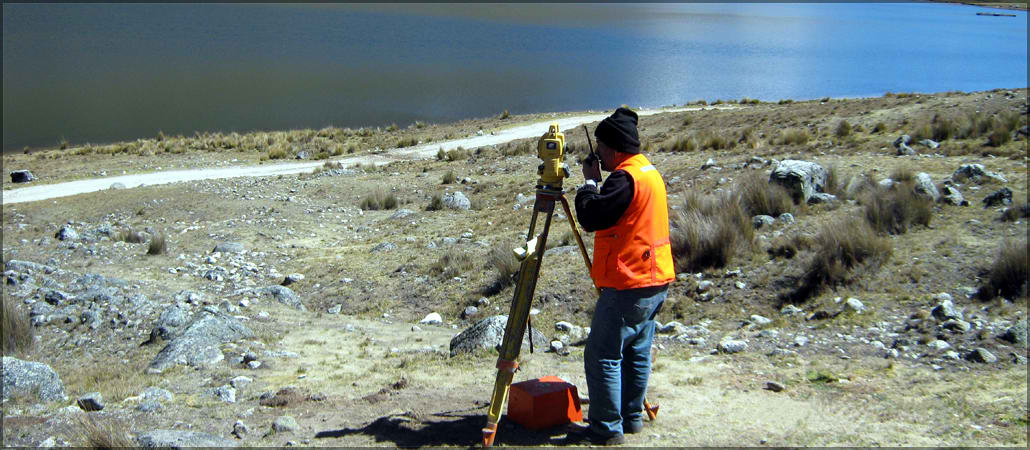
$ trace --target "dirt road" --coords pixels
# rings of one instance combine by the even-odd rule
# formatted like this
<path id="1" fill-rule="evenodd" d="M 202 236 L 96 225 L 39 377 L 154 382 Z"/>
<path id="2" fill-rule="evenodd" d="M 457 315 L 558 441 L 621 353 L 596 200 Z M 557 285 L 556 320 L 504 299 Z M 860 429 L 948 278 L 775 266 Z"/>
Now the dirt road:
<path id="1" fill-rule="evenodd" d="M 322 160 L 301 162 L 218 168 L 179 170 L 96 178 L 27 187 L 2 191 L 2 201 L 3 205 L 25 202 L 37 201 L 109 189 L 115 186 L 122 188 L 133 188 L 142 186 L 211 179 L 242 177 L 261 177 L 294 174 L 309 171 L 324 164 Z M 447 151 L 461 147 L 469 149 L 506 143 L 515 140 L 539 136 L 553 122 L 558 122 L 561 130 L 571 130 L 581 125 L 602 120 L 607 114 L 589 114 L 553 120 L 542 121 L 514 127 L 479 136 L 421 145 L 402 149 L 389 149 L 382 154 L 347 157 L 335 160 L 347 166 L 359 164 L 375 164 L 380 165 L 399 160 L 433 158 L 440 149 Z M 645 116 L 662 113 L 703 109 L 700 107 L 639 110 L 639 115 Z M 734 108 L 726 105 L 715 109 Z"/>

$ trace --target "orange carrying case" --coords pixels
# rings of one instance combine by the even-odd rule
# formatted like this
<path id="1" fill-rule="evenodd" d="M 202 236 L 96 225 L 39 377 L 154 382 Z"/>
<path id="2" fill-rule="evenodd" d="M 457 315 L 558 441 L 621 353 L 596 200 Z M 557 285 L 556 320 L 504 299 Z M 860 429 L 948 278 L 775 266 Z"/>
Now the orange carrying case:
<path id="1" fill-rule="evenodd" d="M 512 384 L 510 389 L 507 418 L 529 429 L 542 429 L 577 421 L 582 421 L 583 417 L 578 391 L 576 386 L 556 376 L 547 376 L 542 378 L 530 380 Z"/>

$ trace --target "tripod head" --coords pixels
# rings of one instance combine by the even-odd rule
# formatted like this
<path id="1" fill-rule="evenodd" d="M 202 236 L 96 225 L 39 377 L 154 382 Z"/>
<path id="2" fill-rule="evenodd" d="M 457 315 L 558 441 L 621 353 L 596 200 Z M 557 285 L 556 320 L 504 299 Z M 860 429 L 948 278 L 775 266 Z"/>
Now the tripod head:
<path id="1" fill-rule="evenodd" d="M 569 176 L 568 166 L 563 161 L 567 148 L 564 134 L 560 132 L 558 123 L 552 123 L 547 132 L 543 134 L 538 142 L 538 157 L 544 161 L 538 168 L 539 179 L 536 189 L 546 189 L 561 190 L 563 179 Z"/>

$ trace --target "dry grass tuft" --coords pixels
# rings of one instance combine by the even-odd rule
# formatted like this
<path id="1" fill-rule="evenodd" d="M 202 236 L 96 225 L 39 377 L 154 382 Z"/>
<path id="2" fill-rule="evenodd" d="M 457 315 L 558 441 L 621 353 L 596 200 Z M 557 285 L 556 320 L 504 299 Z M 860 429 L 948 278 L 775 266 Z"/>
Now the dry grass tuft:
<path id="1" fill-rule="evenodd" d="M 387 210 L 397 208 L 399 201 L 393 193 L 387 193 L 385 189 L 381 188 L 377 188 L 362 199 L 359 206 L 364 210 Z"/>
<path id="2" fill-rule="evenodd" d="M 442 177 L 441 184 L 445 185 L 454 183 L 456 181 L 456 177 L 453 171 L 449 171 Z"/>
<path id="3" fill-rule="evenodd" d="M 18 310 L 15 305 L 8 297 L 5 290 L 2 299 L 2 317 L 0 317 L 0 324 L 2 324 L 2 350 L 4 355 L 24 354 L 30 351 L 35 345 L 34 332 L 26 312 Z"/>
<path id="4" fill-rule="evenodd" d="M 767 215 L 775 217 L 785 213 L 793 213 L 796 209 L 791 193 L 781 185 L 774 183 L 769 183 L 767 179 L 759 173 L 751 173 L 744 178 L 738 189 L 743 206 L 750 215 Z"/>
<path id="5" fill-rule="evenodd" d="M 791 259 L 802 251 L 809 249 L 813 244 L 812 238 L 800 233 L 796 233 L 789 237 L 783 236 L 777 239 L 766 252 L 773 258 L 784 257 L 782 258 Z"/>
<path id="6" fill-rule="evenodd" d="M 442 194 L 441 193 L 434 194 L 426 208 L 426 211 L 438 211 L 443 209 L 444 207 Z"/>
<path id="7" fill-rule="evenodd" d="M 682 208 L 673 212 L 671 233 L 672 251 L 676 266 L 678 271 L 697 271 L 702 269 L 723 267 L 742 251 L 752 249 L 754 233 L 753 227 L 739 197 L 735 195 L 705 196 L 690 192 L 686 197 Z"/>
<path id="8" fill-rule="evenodd" d="M 1001 221 L 1015 221 L 1019 219 L 1024 218 L 1030 217 L 1030 203 L 1025 203 L 1020 206 L 1013 206 L 1006 209 L 1002 214 L 1000 218 Z"/>
<path id="9" fill-rule="evenodd" d="M 84 448 L 104 450 L 111 449 L 137 448 L 138 444 L 128 435 L 129 427 L 112 419 L 100 420 L 95 415 L 83 414 L 78 418 L 79 435 L 81 440 L 81 444 Z"/>
<path id="10" fill-rule="evenodd" d="M 134 231 L 131 228 L 120 232 L 114 236 L 114 240 L 129 243 L 134 243 L 134 244 L 146 242 L 146 235 L 142 232 Z"/>
<path id="11" fill-rule="evenodd" d="M 496 276 L 492 283 L 486 287 L 483 291 L 485 295 L 495 295 L 499 293 L 509 286 L 515 283 L 521 264 L 510 249 L 502 248 L 493 248 L 487 256 L 489 266 L 494 268 L 496 272 Z"/>
<path id="12" fill-rule="evenodd" d="M 807 144 L 811 137 L 808 131 L 804 129 L 792 129 L 781 132 L 778 142 L 781 145 L 802 145 Z"/>
<path id="13" fill-rule="evenodd" d="M 466 276 L 476 268 L 472 259 L 468 255 L 458 251 L 450 250 L 439 258 L 436 262 L 430 265 L 428 269 L 429 274 L 437 276 L 441 279 L 450 279 L 461 276 Z"/>
<path id="14" fill-rule="evenodd" d="M 787 296 L 786 300 L 792 302 L 801 302 L 829 287 L 849 284 L 865 273 L 875 271 L 890 259 L 892 248 L 890 241 L 877 235 L 874 230 L 862 221 L 852 218 L 825 225 L 814 239 L 813 245 L 815 253 L 810 261 L 797 289 Z"/>
<path id="15" fill-rule="evenodd" d="M 879 233 L 900 234 L 906 233 L 913 224 L 928 226 L 932 218 L 933 208 L 931 200 L 916 193 L 911 183 L 900 183 L 891 188 L 876 188 L 864 195 L 861 202 L 865 207 L 865 214 L 866 220 L 873 229 Z"/>
<path id="16" fill-rule="evenodd" d="M 987 282 L 979 291 L 980 299 L 986 301 L 994 299 L 998 295 L 1010 299 L 1026 294 L 1025 288 L 1028 278 L 1028 244 L 1026 239 L 1015 241 L 1003 241 L 999 253 L 990 270 Z"/>
<path id="17" fill-rule="evenodd" d="M 147 254 L 150 255 L 156 255 L 163 254 L 167 252 L 167 242 L 164 233 L 159 232 L 155 232 L 152 236 L 149 244 Z"/>

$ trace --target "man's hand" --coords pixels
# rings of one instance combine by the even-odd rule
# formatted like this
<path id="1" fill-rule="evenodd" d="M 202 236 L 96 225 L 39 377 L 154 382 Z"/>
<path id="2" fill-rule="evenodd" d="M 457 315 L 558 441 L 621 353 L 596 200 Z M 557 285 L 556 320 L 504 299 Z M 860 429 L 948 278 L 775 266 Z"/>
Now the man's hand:
<path id="1" fill-rule="evenodd" d="M 583 162 L 583 166 L 582 171 L 583 175 L 586 180 L 593 180 L 597 182 L 601 182 L 601 175 L 599 161 L 595 154 L 590 154 Z"/>

